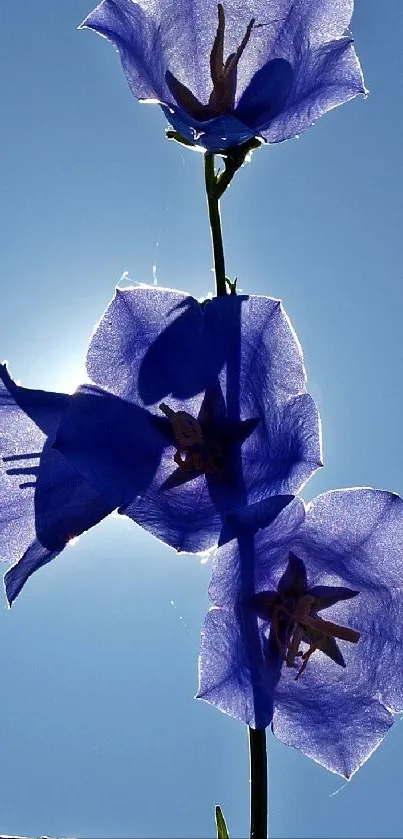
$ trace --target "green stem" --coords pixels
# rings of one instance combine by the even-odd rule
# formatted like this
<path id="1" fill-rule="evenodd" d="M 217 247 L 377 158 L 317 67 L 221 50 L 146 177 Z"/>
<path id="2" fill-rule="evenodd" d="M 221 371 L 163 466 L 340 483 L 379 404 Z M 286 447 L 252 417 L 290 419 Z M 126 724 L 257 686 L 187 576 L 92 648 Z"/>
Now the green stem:
<path id="1" fill-rule="evenodd" d="M 213 251 L 216 286 L 216 297 L 226 295 L 225 264 L 221 225 L 219 197 L 215 171 L 214 154 L 205 152 L 205 180 L 209 217 L 211 232 Z"/>
<path id="2" fill-rule="evenodd" d="M 249 728 L 249 738 L 251 782 L 251 806 L 250 839 L 267 839 L 267 767 L 266 734 L 265 730 L 255 729 Z"/>

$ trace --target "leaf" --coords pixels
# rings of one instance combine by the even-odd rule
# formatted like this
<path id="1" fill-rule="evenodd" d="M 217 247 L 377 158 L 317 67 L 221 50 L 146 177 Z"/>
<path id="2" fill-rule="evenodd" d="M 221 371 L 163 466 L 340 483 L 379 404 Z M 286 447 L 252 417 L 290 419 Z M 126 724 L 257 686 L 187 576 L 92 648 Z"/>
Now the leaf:
<path id="1" fill-rule="evenodd" d="M 220 806 L 216 804 L 215 811 L 215 816 L 217 835 L 217 839 L 229 839 L 229 835 L 225 819 Z"/>

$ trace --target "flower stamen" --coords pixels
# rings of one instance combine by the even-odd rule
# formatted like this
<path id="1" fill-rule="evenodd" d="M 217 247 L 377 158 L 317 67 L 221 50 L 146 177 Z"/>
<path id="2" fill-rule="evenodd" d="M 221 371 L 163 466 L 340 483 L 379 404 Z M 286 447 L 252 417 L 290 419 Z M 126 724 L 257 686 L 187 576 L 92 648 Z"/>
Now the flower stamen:
<path id="1" fill-rule="evenodd" d="M 232 112 L 235 106 L 236 84 L 236 74 L 239 61 L 250 39 L 255 22 L 254 18 L 250 19 L 244 38 L 235 52 L 229 55 L 224 63 L 224 55 L 225 16 L 223 4 L 218 3 L 218 26 L 210 57 L 210 68 L 213 85 L 213 90 L 209 98 L 208 107 L 211 116 L 217 116 Z"/>
<path id="2" fill-rule="evenodd" d="M 302 663 L 295 678 L 298 679 L 305 669 L 312 654 L 323 647 L 328 639 L 340 639 L 356 644 L 360 638 L 360 633 L 353 629 L 323 619 L 310 613 L 315 603 L 315 598 L 308 594 L 300 597 L 294 603 L 290 600 L 283 600 L 275 606 L 272 621 L 272 627 L 279 648 L 287 667 L 297 667 L 295 659 L 301 657 Z M 284 645 L 279 636 L 279 616 L 282 613 L 290 619 L 286 631 L 286 644 Z M 310 644 L 308 649 L 305 653 L 300 648 L 301 642 Z"/>
<path id="3" fill-rule="evenodd" d="M 174 460 L 178 467 L 187 473 L 196 472 L 208 474 L 219 471 L 219 463 L 222 458 L 221 450 L 215 442 L 205 440 L 200 423 L 191 415 L 184 411 L 175 411 L 164 403 L 160 403 L 160 409 L 167 417 L 171 423 L 177 445 Z"/>
<path id="4" fill-rule="evenodd" d="M 194 445 L 203 445 L 203 437 L 200 425 L 194 417 L 185 411 L 175 411 L 163 402 L 159 407 L 162 412 L 167 416 L 170 421 L 177 442 L 179 447 L 186 450 Z"/>
<path id="5" fill-rule="evenodd" d="M 213 87 L 207 104 L 200 102 L 190 89 L 176 78 L 171 71 L 167 70 L 165 76 L 167 84 L 177 103 L 187 113 L 199 121 L 205 121 L 226 114 L 232 113 L 235 108 L 235 104 L 237 80 L 237 68 L 242 55 L 250 39 L 252 31 L 255 25 L 255 18 L 250 19 L 246 31 L 239 47 L 224 60 L 225 15 L 223 4 L 218 2 L 218 25 L 210 56 L 210 70 Z"/>

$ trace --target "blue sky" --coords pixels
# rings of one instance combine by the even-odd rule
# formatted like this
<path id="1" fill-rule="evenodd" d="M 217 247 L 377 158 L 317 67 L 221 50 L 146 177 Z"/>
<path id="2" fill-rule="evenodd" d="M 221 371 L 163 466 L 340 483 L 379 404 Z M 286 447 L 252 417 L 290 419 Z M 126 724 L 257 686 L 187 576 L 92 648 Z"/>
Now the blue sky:
<path id="1" fill-rule="evenodd" d="M 233 837 L 246 836 L 248 820 L 247 733 L 241 725 L 193 698 L 196 688 L 199 631 L 207 605 L 208 564 L 165 548 L 127 520 L 109 518 L 30 580 L 11 612 L 0 608 L 1 715 L 0 720 L 0 832 L 7 834 L 101 837 L 211 837 L 215 802 L 222 804 Z M 1 357 L 8 360 L 12 374 L 27 386 L 71 391 L 83 376 L 83 358 L 90 334 L 125 271 L 132 280 L 185 289 L 200 297 L 212 289 L 211 256 L 204 196 L 202 158 L 164 140 L 164 118 L 157 108 L 133 101 L 114 50 L 94 34 L 75 30 L 92 6 L 83 0 L 0 4 L 2 107 L 0 217 L 2 314 Z M 261 150 L 238 176 L 222 203 L 228 269 L 246 292 L 281 296 L 304 348 L 310 388 L 319 405 L 323 421 L 325 468 L 306 486 L 305 499 L 332 487 L 371 485 L 403 493 L 402 393 L 403 387 L 402 153 L 403 7 L 400 0 L 379 3 L 357 0 L 353 28 L 370 95 L 326 116 L 298 140 Z M 348 785 L 268 735 L 272 837 L 400 837 L 403 832 L 401 805 L 402 726 L 398 721 L 382 746 Z"/>

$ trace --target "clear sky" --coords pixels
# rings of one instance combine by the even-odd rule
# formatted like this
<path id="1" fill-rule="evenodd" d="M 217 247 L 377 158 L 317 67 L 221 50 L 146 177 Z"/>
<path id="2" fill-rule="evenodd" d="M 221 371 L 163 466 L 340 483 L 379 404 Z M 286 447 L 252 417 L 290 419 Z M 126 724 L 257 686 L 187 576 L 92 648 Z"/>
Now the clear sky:
<path id="1" fill-rule="evenodd" d="M 208 565 L 166 548 L 126 519 L 109 518 L 29 581 L 11 612 L 0 608 L 0 834 L 101 837 L 213 837 L 213 807 L 218 801 L 225 811 L 232 837 L 246 836 L 248 820 L 248 773 L 246 729 L 193 697 L 196 689 L 199 633 L 207 604 Z M 1 358 L 8 360 L 12 374 L 26 386 L 70 391 L 82 379 L 84 354 L 90 334 L 125 270 L 132 280 L 179 288 L 201 296 L 213 288 L 201 157 L 164 140 L 164 118 L 157 107 L 137 104 L 126 85 L 117 55 L 105 41 L 76 27 L 92 7 L 88 0 L 4 2 L 0 4 L 0 75 L 2 109 L 0 203 Z M 305 351 L 310 390 L 318 401 L 323 419 L 325 467 L 306 487 L 305 499 L 329 488 L 369 485 L 403 493 L 403 380 L 402 151 L 403 5 L 401 0 L 357 0 L 353 28 L 370 95 L 328 114 L 298 140 L 263 149 L 238 176 L 222 203 L 228 270 L 245 292 L 281 296 Z M 272 837 L 397 837 L 403 836 L 402 785 L 403 727 L 398 721 L 381 747 L 348 785 L 268 734 L 270 777 L 270 827 Z"/>

